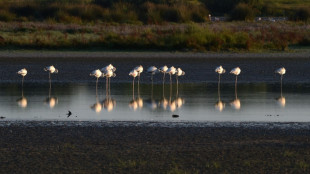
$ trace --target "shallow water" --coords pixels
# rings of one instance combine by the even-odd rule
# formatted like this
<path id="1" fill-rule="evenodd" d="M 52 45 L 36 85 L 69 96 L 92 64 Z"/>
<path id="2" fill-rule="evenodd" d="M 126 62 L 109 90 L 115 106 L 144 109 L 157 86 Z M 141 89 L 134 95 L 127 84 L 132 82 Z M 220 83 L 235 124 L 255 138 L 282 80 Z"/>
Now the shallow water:
<path id="1" fill-rule="evenodd" d="M 111 95 L 106 94 L 104 83 L 99 84 L 98 95 L 96 96 L 95 82 L 92 84 L 54 84 L 49 94 L 49 86 L 44 84 L 29 84 L 25 85 L 23 92 L 19 84 L 2 84 L 0 94 L 0 104 L 1 116 L 7 117 L 1 121 L 25 120 L 38 121 L 58 120 L 63 121 L 169 121 L 203 122 L 207 121 L 230 122 L 310 122 L 310 112 L 309 103 L 310 91 L 306 85 L 293 86 L 289 85 L 283 87 L 282 99 L 279 85 L 275 85 L 263 83 L 251 84 L 238 84 L 237 100 L 234 88 L 234 84 L 222 84 L 220 91 L 220 98 L 217 84 L 211 83 L 179 84 L 177 95 L 176 84 L 173 84 L 171 92 L 169 83 L 165 85 L 163 94 L 163 86 L 158 84 L 153 86 L 153 98 L 152 96 L 152 84 L 140 84 L 138 93 L 137 84 L 133 98 L 132 87 L 130 83 L 120 83 L 111 85 Z M 68 109 L 72 112 L 72 116 L 67 117 Z M 180 117 L 175 118 L 171 115 L 177 115 Z"/>
<path id="2" fill-rule="evenodd" d="M 26 120 L 31 121 L 47 121 L 51 120 L 68 121 L 137 121 L 208 122 L 310 122 L 309 108 L 310 82 L 309 78 L 310 72 L 310 59 L 240 59 L 236 58 L 206 59 L 110 59 L 89 58 L 65 59 L 34 58 L 30 59 L 22 58 L 10 58 L 0 60 L 1 77 L 0 82 L 0 116 L 6 117 L 2 121 Z M 177 88 L 174 78 L 171 90 L 169 83 L 169 76 L 167 76 L 165 86 L 162 85 L 162 75 L 155 75 L 154 80 L 154 86 L 151 85 L 150 76 L 145 73 L 141 74 L 141 82 L 139 86 L 135 82 L 135 90 L 133 95 L 131 80 L 127 73 L 139 63 L 146 68 L 152 65 L 159 66 L 164 65 L 180 67 L 187 73 L 184 77 L 179 78 L 180 83 Z M 111 90 L 109 96 L 106 92 L 104 79 L 100 79 L 97 96 L 95 86 L 95 79 L 88 76 L 92 70 L 103 67 L 112 62 L 117 68 L 116 77 L 111 80 Z M 235 91 L 234 76 L 225 73 L 221 78 L 221 85 L 219 90 L 217 82 L 218 77 L 214 70 L 217 65 L 223 65 L 228 71 L 238 65 L 243 70 L 238 78 L 237 94 Z M 59 74 L 52 75 L 52 88 L 49 90 L 48 74 L 42 70 L 44 66 L 54 64 L 59 70 Z M 286 67 L 287 73 L 283 80 L 283 91 L 281 95 L 280 78 L 274 74 L 274 70 L 282 66 Z M 28 69 L 23 90 L 20 83 L 21 79 L 15 72 L 24 67 Z M 72 112 L 72 116 L 67 117 L 68 109 Z"/>

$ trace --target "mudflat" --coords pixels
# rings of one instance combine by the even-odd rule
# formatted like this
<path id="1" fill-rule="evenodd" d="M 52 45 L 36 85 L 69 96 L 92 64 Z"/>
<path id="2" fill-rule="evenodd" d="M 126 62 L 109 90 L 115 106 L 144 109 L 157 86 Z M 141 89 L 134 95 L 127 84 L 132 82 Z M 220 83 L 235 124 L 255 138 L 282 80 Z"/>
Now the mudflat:
<path id="1" fill-rule="evenodd" d="M 252 127 L 240 126 L 188 126 L 144 126 L 130 125 L 98 126 L 90 124 L 85 126 L 76 125 L 66 126 L 62 125 L 13 125 L 0 126 L 0 173 L 310 173 L 310 132 L 308 126 L 299 128 L 281 127 L 256 126 Z"/>

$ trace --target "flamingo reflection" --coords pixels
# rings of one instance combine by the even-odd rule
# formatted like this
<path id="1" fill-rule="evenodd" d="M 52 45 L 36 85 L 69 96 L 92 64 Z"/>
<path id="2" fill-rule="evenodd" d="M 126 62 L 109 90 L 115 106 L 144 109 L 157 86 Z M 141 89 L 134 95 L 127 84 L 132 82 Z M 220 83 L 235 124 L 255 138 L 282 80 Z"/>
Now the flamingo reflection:
<path id="1" fill-rule="evenodd" d="M 51 109 L 55 107 L 56 104 L 57 106 L 58 102 L 58 98 L 56 97 L 51 96 L 51 84 L 49 90 L 49 95 L 48 96 L 45 100 L 45 104 L 48 104 Z"/>
<path id="2" fill-rule="evenodd" d="M 27 100 L 22 94 L 22 97 L 17 100 L 17 102 L 18 106 L 22 108 L 26 108 L 27 106 Z"/>

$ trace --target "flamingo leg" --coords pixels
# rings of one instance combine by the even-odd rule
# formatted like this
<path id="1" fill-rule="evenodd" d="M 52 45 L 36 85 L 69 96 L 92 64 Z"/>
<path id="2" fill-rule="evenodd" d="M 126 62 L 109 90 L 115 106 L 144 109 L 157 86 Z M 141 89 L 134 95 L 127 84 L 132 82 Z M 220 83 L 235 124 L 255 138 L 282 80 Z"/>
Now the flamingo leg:
<path id="1" fill-rule="evenodd" d="M 238 98 L 237 95 L 237 77 L 239 76 L 236 76 L 235 87 L 235 94 L 236 100 Z"/>
<path id="2" fill-rule="evenodd" d="M 23 87 L 24 79 L 24 75 L 22 78 L 22 89 Z"/>
<path id="3" fill-rule="evenodd" d="M 220 102 L 220 73 L 219 75 L 218 88 L 218 96 Z"/>
<path id="4" fill-rule="evenodd" d="M 98 79 L 97 77 L 96 84 L 96 99 L 98 95 L 98 94 L 97 90 L 98 92 Z"/>
<path id="5" fill-rule="evenodd" d="M 23 88 L 24 76 L 22 78 L 22 98 L 23 96 Z"/>
<path id="6" fill-rule="evenodd" d="M 163 78 L 163 85 L 165 82 L 165 73 L 164 71 Z"/>
<path id="7" fill-rule="evenodd" d="M 176 97 L 178 97 L 178 76 L 176 76 L 177 88 Z"/>
<path id="8" fill-rule="evenodd" d="M 280 85 L 281 89 L 281 98 L 282 96 L 282 83 L 283 75 L 281 75 L 281 87 Z"/>
<path id="9" fill-rule="evenodd" d="M 106 77 L 106 99 L 108 95 L 108 77 Z"/>
<path id="10" fill-rule="evenodd" d="M 110 83 L 111 79 L 112 78 L 108 78 L 109 85 L 108 83 L 109 92 L 108 96 L 112 95 L 111 94 L 110 85 L 111 81 Z"/>
<path id="11" fill-rule="evenodd" d="M 133 88 L 132 86 L 133 92 L 133 101 L 134 99 L 134 82 L 135 78 L 134 76 L 132 84 Z"/>
<path id="12" fill-rule="evenodd" d="M 49 71 L 49 77 L 50 89 L 51 87 L 51 73 Z"/>

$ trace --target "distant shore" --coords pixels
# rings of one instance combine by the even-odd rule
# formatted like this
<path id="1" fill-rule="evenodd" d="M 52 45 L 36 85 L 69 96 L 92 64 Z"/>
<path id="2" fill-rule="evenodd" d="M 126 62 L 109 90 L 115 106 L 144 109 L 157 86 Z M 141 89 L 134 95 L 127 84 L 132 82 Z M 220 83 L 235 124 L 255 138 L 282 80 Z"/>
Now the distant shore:
<path id="1" fill-rule="evenodd" d="M 48 51 L 26 50 L 19 50 L 15 51 L 0 51 L 0 58 L 112 58 L 133 59 L 168 58 L 179 59 L 196 58 L 206 59 L 231 58 L 301 58 L 303 59 L 310 58 L 310 51 L 296 52 L 286 52 L 264 53 L 232 53 L 226 52 L 216 53 L 211 52 L 207 53 L 185 52 L 163 52 L 159 51 L 149 52 L 138 52 L 116 51 Z"/>

